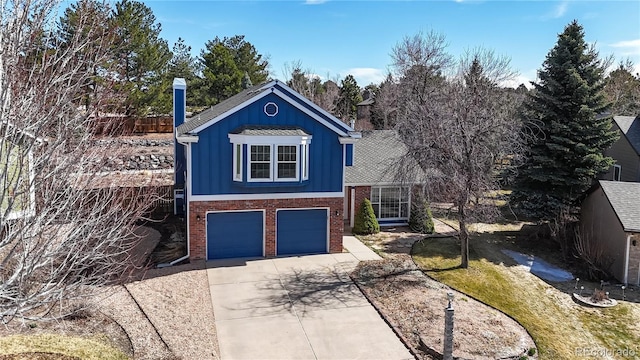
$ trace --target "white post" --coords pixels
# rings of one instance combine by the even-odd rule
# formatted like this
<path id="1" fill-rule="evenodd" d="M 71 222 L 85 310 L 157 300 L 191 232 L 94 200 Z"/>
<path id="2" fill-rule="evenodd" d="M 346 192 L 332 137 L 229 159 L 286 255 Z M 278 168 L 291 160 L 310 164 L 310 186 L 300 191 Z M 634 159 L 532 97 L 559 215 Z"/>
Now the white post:
<path id="1" fill-rule="evenodd" d="M 454 294 L 450 292 L 446 295 L 448 295 L 449 300 L 447 308 L 445 308 L 445 322 L 444 339 L 443 360 L 453 360 L 453 340 L 454 318 L 454 310 L 452 304 Z"/>

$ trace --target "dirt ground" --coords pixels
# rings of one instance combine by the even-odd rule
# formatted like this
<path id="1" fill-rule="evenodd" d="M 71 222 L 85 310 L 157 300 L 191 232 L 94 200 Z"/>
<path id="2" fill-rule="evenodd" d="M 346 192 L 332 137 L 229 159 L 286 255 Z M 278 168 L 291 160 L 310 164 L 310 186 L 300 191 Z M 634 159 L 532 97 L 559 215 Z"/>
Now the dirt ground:
<path id="1" fill-rule="evenodd" d="M 418 270 L 409 255 L 414 242 L 422 239 L 424 235 L 412 233 L 406 228 L 395 228 L 373 235 L 364 237 L 364 241 L 383 256 L 385 260 L 364 262 L 354 271 L 353 276 L 367 296 L 421 358 L 432 359 L 433 357 L 421 350 L 421 342 L 441 354 L 443 347 L 444 321 L 444 310 L 448 303 L 447 293 L 454 293 L 453 308 L 455 309 L 454 356 L 466 359 L 501 359 L 518 358 L 535 345 L 531 337 L 523 327 L 506 315 L 492 308 L 451 289 L 445 285 L 431 279 Z M 448 236 L 455 232 L 448 226 L 436 220 L 436 232 Z"/>

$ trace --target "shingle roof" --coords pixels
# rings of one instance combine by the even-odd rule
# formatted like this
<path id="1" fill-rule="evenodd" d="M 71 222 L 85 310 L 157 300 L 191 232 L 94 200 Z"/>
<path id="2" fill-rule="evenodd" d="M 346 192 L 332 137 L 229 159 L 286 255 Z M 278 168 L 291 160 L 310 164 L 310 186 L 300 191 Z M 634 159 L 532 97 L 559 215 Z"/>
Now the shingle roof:
<path id="1" fill-rule="evenodd" d="M 345 180 L 345 184 L 349 185 L 382 184 L 389 184 L 395 182 L 395 166 L 401 157 L 405 155 L 407 151 L 406 147 L 402 142 L 397 134 L 395 130 L 372 130 L 372 131 L 362 131 L 362 138 L 354 144 L 354 159 L 353 166 L 346 167 Z"/>
<path id="2" fill-rule="evenodd" d="M 640 183 L 632 182 L 608 181 L 601 180 L 600 184 L 609 202 L 612 206 L 620 221 L 625 231 L 634 232 L 640 232 Z"/>
<path id="3" fill-rule="evenodd" d="M 308 136 L 309 134 L 305 132 L 302 128 L 295 126 L 279 126 L 257 125 L 244 125 L 239 128 L 230 132 L 234 134 L 257 136 Z"/>
<path id="4" fill-rule="evenodd" d="M 614 120 L 617 125 L 621 130 L 637 153 L 640 155 L 640 117 L 624 116 L 614 116 Z"/>
<path id="5" fill-rule="evenodd" d="M 209 120 L 213 119 L 265 91 L 270 91 L 271 87 L 265 87 L 265 84 L 260 84 L 245 90 L 214 106 L 198 114 L 197 114 L 186 120 L 186 122 L 177 127 L 177 134 L 183 134 L 188 133 L 202 125 L 206 124 Z"/>
<path id="6" fill-rule="evenodd" d="M 374 99 L 372 98 L 368 98 L 357 104 L 357 106 L 371 105 L 375 103 Z"/>

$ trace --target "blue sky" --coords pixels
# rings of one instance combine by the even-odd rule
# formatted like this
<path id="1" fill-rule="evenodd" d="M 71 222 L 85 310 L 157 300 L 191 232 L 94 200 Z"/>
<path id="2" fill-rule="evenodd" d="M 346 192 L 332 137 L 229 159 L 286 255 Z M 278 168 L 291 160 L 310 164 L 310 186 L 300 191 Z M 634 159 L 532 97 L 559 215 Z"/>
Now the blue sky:
<path id="1" fill-rule="evenodd" d="M 286 63 L 301 61 L 305 69 L 309 69 L 323 78 L 343 78 L 348 74 L 354 75 L 361 87 L 384 78 L 391 60 L 389 55 L 393 46 L 404 37 L 433 30 L 446 36 L 451 54 L 459 55 L 466 50 L 481 46 L 510 57 L 512 67 L 520 73 L 517 83 L 533 80 L 546 55 L 556 42 L 557 36 L 571 20 L 576 19 L 584 26 L 587 42 L 596 43 L 601 55 L 615 54 L 616 59 L 631 58 L 640 73 L 640 0 L 616 1 L 498 1 L 458 0 L 444 1 L 342 1 L 338 0 L 264 1 L 178 1 L 144 0 L 162 25 L 162 37 L 168 41 L 170 46 L 181 36 L 191 48 L 194 55 L 198 55 L 207 40 L 225 36 L 242 35 L 262 54 L 269 56 L 271 76 L 284 80 L 283 70 Z"/>

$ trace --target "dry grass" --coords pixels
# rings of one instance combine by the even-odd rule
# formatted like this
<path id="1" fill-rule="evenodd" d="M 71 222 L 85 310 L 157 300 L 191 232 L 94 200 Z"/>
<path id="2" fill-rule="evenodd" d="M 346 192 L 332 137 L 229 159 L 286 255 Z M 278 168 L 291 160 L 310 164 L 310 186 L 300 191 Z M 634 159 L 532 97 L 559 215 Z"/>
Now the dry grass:
<path id="1" fill-rule="evenodd" d="M 59 354 L 72 357 L 89 360 L 93 359 L 100 360 L 110 360 L 129 359 L 126 355 L 120 351 L 106 344 L 105 339 L 99 338 L 86 338 L 67 336 L 52 334 L 39 334 L 37 335 L 16 335 L 0 338 L 0 355 L 6 355 L 26 353 L 38 353 L 38 352 Z"/>
<path id="2" fill-rule="evenodd" d="M 512 316 L 530 332 L 536 342 L 542 359 L 575 359 L 583 357 L 579 349 L 597 350 L 606 349 L 613 353 L 618 350 L 629 349 L 640 355 L 638 344 L 640 332 L 637 322 L 640 307 L 638 303 L 623 302 L 616 307 L 608 309 L 596 309 L 586 308 L 573 302 L 569 291 L 562 291 L 570 284 L 549 284 L 536 277 L 501 253 L 501 249 L 506 247 L 514 248 L 513 233 L 522 224 L 506 224 L 494 226 L 484 224 L 477 227 L 481 232 L 470 240 L 470 268 L 460 270 L 460 254 L 459 242 L 452 238 L 426 239 L 414 247 L 414 260 L 433 278 L 498 309 Z"/>

